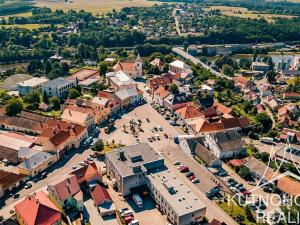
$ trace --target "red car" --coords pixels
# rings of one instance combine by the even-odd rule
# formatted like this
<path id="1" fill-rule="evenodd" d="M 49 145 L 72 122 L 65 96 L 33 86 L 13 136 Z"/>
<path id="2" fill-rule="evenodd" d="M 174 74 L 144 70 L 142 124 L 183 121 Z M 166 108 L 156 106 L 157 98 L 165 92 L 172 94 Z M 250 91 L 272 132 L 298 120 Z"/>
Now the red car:
<path id="1" fill-rule="evenodd" d="M 250 192 L 246 190 L 246 191 L 243 192 L 243 195 L 246 196 L 251 196 L 251 192 Z"/>
<path id="2" fill-rule="evenodd" d="M 88 165 L 89 164 L 91 163 L 87 160 L 84 160 L 84 163 Z"/>
<path id="3" fill-rule="evenodd" d="M 187 178 L 191 181 L 195 179 L 196 177 L 193 175 Z"/>
<path id="4" fill-rule="evenodd" d="M 163 134 L 165 138 L 168 138 L 168 135 L 165 133 Z"/>
<path id="5" fill-rule="evenodd" d="M 132 216 L 126 216 L 124 219 L 125 223 L 128 224 L 133 220 L 134 220 L 134 217 Z"/>
<path id="6" fill-rule="evenodd" d="M 184 173 L 189 172 L 189 167 L 185 166 L 184 166 L 179 169 L 181 173 Z"/>

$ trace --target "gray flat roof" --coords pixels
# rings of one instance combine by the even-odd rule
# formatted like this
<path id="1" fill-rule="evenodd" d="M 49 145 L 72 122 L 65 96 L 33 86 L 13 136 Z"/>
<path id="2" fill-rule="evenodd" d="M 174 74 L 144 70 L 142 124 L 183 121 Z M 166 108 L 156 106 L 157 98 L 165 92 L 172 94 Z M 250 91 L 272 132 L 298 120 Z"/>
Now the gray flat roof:
<path id="1" fill-rule="evenodd" d="M 159 172 L 151 174 L 147 176 L 152 186 L 162 195 L 164 199 L 171 207 L 175 211 L 178 216 L 182 216 L 188 214 L 201 210 L 205 210 L 206 207 L 203 202 L 199 200 L 190 188 L 185 184 L 183 182 L 175 173 L 169 170 L 164 170 Z"/>
<path id="2" fill-rule="evenodd" d="M 116 150 L 110 152 L 106 154 L 106 156 L 115 166 L 121 175 L 124 177 L 132 175 L 135 173 L 133 169 L 138 167 L 143 166 L 147 169 L 152 169 L 157 166 L 158 167 L 163 166 L 164 162 L 163 158 L 159 155 L 159 153 L 154 150 L 151 146 L 146 143 L 140 143 L 142 144 L 138 144 L 130 146 L 123 147 Z M 120 158 L 120 152 L 124 152 L 124 158 L 122 161 Z"/>
<path id="3" fill-rule="evenodd" d="M 70 78 L 67 78 L 60 77 L 56 78 L 52 80 L 51 80 L 44 85 L 51 86 L 60 86 L 70 83 L 74 82 L 74 79 Z"/>

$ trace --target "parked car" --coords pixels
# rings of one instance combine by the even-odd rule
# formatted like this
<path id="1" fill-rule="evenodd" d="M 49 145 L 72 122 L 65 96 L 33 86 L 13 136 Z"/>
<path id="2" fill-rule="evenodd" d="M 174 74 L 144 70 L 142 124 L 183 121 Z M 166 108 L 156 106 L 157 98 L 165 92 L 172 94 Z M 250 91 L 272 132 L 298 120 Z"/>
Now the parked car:
<path id="1" fill-rule="evenodd" d="M 125 223 L 128 224 L 135 219 L 134 218 L 133 216 L 126 216 L 124 219 Z"/>
<path id="2" fill-rule="evenodd" d="M 44 172 L 40 175 L 40 179 L 45 179 L 47 177 L 47 173 L 45 172 Z"/>
<path id="3" fill-rule="evenodd" d="M 173 162 L 173 165 L 179 165 L 181 163 L 177 160 Z"/>
<path id="4" fill-rule="evenodd" d="M 190 171 L 191 172 L 186 173 L 186 177 L 189 177 L 194 175 L 194 173 Z"/>
<path id="5" fill-rule="evenodd" d="M 20 194 L 17 194 L 13 195 L 14 200 L 15 199 L 18 199 L 20 196 Z"/>
<path id="6" fill-rule="evenodd" d="M 189 167 L 185 166 L 182 167 L 182 169 L 181 167 L 179 171 L 182 173 L 190 172 L 189 171 Z"/>
<path id="7" fill-rule="evenodd" d="M 151 142 L 153 142 L 152 138 L 150 137 L 147 139 Z"/>
<path id="8" fill-rule="evenodd" d="M 136 219 L 135 219 L 131 221 L 128 225 L 139 225 L 139 221 Z"/>
<path id="9" fill-rule="evenodd" d="M 121 213 L 121 215 L 122 217 L 133 216 L 133 211 L 129 209 L 124 211 Z"/>
<path id="10" fill-rule="evenodd" d="M 27 182 L 24 187 L 26 189 L 30 189 L 32 186 L 33 185 L 29 182 Z"/>
<path id="11" fill-rule="evenodd" d="M 164 131 L 163 130 L 162 126 L 158 126 L 158 130 L 160 131 Z"/>
<path id="12" fill-rule="evenodd" d="M 164 134 L 164 137 L 167 138 L 168 138 L 168 136 L 165 132 Z"/>
<path id="13" fill-rule="evenodd" d="M 200 182 L 199 178 L 196 178 L 192 180 L 192 183 L 199 183 Z"/>
<path id="14" fill-rule="evenodd" d="M 191 181 L 195 179 L 196 177 L 193 175 L 191 175 L 191 176 L 187 178 Z"/>

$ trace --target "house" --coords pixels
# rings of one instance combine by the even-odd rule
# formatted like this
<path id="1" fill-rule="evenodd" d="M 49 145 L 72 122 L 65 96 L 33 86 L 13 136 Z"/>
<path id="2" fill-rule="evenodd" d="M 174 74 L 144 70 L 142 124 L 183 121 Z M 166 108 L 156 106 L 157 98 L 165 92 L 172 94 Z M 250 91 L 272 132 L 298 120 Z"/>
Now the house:
<path id="1" fill-rule="evenodd" d="M 25 176 L 21 174 L 17 174 L 12 172 L 5 171 L 0 169 L 0 197 L 2 197 L 7 191 L 12 190 L 12 188 L 18 187 L 23 181 L 24 183 Z"/>
<path id="2" fill-rule="evenodd" d="M 164 67 L 165 63 L 160 59 L 158 58 L 156 58 L 150 62 L 150 65 L 154 66 L 152 67 L 157 67 L 160 72 L 163 72 L 164 71 Z"/>
<path id="3" fill-rule="evenodd" d="M 186 153 L 186 154 L 190 156 L 194 156 L 195 154 L 196 145 L 199 143 L 203 143 L 204 137 L 202 136 L 195 136 L 191 135 L 191 136 L 179 138 L 179 145 L 180 149 Z"/>
<path id="4" fill-rule="evenodd" d="M 95 99 L 95 98 L 91 101 L 95 101 L 97 102 L 92 102 L 97 105 L 98 103 L 98 101 L 104 101 L 108 104 L 105 105 L 107 105 L 110 112 L 109 114 L 115 114 L 119 112 L 121 107 L 120 103 L 114 98 L 114 94 L 112 93 L 101 91 L 99 91 L 96 97 L 99 99 Z"/>
<path id="5" fill-rule="evenodd" d="M 251 87 L 251 83 L 248 79 L 244 77 L 238 76 L 239 77 L 234 77 L 233 80 L 235 84 L 235 87 L 239 89 L 241 91 L 245 90 L 246 89 Z"/>
<path id="6" fill-rule="evenodd" d="M 286 128 L 284 128 L 281 132 L 280 137 L 279 137 L 281 141 L 287 143 L 291 143 L 300 144 L 300 131 L 290 129 Z"/>
<path id="7" fill-rule="evenodd" d="M 153 94 L 155 90 L 161 86 L 167 86 L 171 84 L 172 84 L 173 80 L 173 76 L 170 74 L 163 74 L 163 75 L 151 78 L 147 80 L 147 84 L 148 92 L 152 94 Z"/>
<path id="8" fill-rule="evenodd" d="M 15 206 L 15 210 L 18 223 L 22 225 L 57 225 L 62 224 L 61 212 L 48 197 L 42 190 L 31 195 L 29 195 Z"/>
<path id="9" fill-rule="evenodd" d="M 266 102 L 266 103 L 273 111 L 277 111 L 279 106 L 276 99 L 272 98 L 274 99 L 270 99 L 272 100 Z"/>
<path id="10" fill-rule="evenodd" d="M 259 104 L 260 104 L 261 100 L 259 94 L 258 94 L 254 92 L 249 89 L 245 89 L 247 90 L 244 90 L 244 100 L 252 102 L 253 105 L 255 106 Z"/>
<path id="11" fill-rule="evenodd" d="M 31 92 L 36 91 L 40 91 L 43 84 L 47 83 L 49 81 L 48 79 L 43 77 L 39 78 L 40 77 L 35 77 L 28 80 L 17 83 L 18 87 L 19 94 L 23 96 Z"/>
<path id="12" fill-rule="evenodd" d="M 88 87 L 100 81 L 100 76 L 98 70 L 90 69 L 83 68 L 76 72 L 70 75 L 70 78 L 77 80 L 78 84 L 79 85 L 83 87 Z"/>
<path id="13" fill-rule="evenodd" d="M 251 67 L 252 71 L 267 72 L 269 70 L 270 66 L 268 64 L 261 62 L 252 62 L 252 63 Z"/>
<path id="14" fill-rule="evenodd" d="M 230 117 L 233 111 L 232 109 L 218 102 L 214 102 L 213 106 L 211 107 L 213 108 L 219 113 L 223 116 L 226 117 Z"/>
<path id="15" fill-rule="evenodd" d="M 60 210 L 66 214 L 70 210 L 74 210 L 82 212 L 83 210 L 83 194 L 78 183 L 76 176 L 72 176 L 68 175 L 70 176 L 64 177 L 58 181 L 48 185 L 47 189 L 49 193 L 49 197 Z"/>
<path id="16" fill-rule="evenodd" d="M 90 191 L 93 201 L 94 199 L 94 203 L 95 207 L 97 207 L 99 211 L 101 216 L 104 216 L 111 215 L 115 214 L 116 207 L 112 200 L 112 199 L 107 190 L 98 184 L 93 187 L 92 187 Z"/>
<path id="17" fill-rule="evenodd" d="M 77 124 L 82 126 L 88 128 L 94 127 L 95 123 L 95 117 L 92 110 L 90 110 L 80 107 L 72 107 L 70 106 L 65 109 L 62 114 L 61 117 L 62 120 L 71 123 Z"/>
<path id="18" fill-rule="evenodd" d="M 118 62 L 113 68 L 114 71 L 116 72 L 121 71 L 127 75 L 131 78 L 134 79 L 143 77 L 142 76 L 142 60 L 139 54 L 138 55 L 135 61 L 133 62 Z"/>
<path id="19" fill-rule="evenodd" d="M 45 152 L 41 150 L 36 150 L 36 148 L 27 148 L 21 147 L 19 151 L 18 157 L 23 161 L 17 166 L 18 170 L 19 173 L 24 175 L 33 177 L 43 171 L 51 165 L 55 163 L 57 160 L 57 155 L 52 153 Z"/>
<path id="20" fill-rule="evenodd" d="M 187 81 L 192 78 L 193 74 L 193 72 L 190 67 L 189 65 L 184 62 L 179 60 L 175 60 L 175 61 L 169 64 L 169 73 L 176 77 L 178 79 L 180 80 Z M 176 76 L 178 73 L 179 77 L 177 77 Z"/>
<path id="21" fill-rule="evenodd" d="M 202 143 L 197 143 L 195 149 L 195 155 L 199 157 L 205 164 L 208 167 L 222 167 L 222 163 L 220 159 L 219 161 L 219 158 L 206 148 L 204 147 Z"/>
<path id="22" fill-rule="evenodd" d="M 122 71 L 119 71 L 115 72 L 110 72 L 106 74 L 106 82 L 113 90 L 118 91 L 124 89 L 135 87 L 138 87 L 138 85 L 136 81 L 135 81 L 128 75 Z"/>
<path id="23" fill-rule="evenodd" d="M 67 97 L 68 93 L 69 90 L 76 87 L 77 86 L 77 82 L 76 79 L 68 78 L 58 77 L 42 85 L 42 92 L 47 94 L 46 95 L 49 97 L 55 96 L 61 99 Z"/>
<path id="24" fill-rule="evenodd" d="M 202 84 L 200 90 L 201 94 L 213 96 L 214 94 L 214 88 L 209 86 L 205 84 Z"/>
<path id="25" fill-rule="evenodd" d="M 182 120 L 187 121 L 196 118 L 205 116 L 203 114 L 196 106 L 192 105 L 188 105 L 184 107 L 176 110 L 175 112 Z"/>
<path id="26" fill-rule="evenodd" d="M 205 134 L 205 144 L 211 152 L 215 155 L 220 159 L 222 159 L 233 158 L 244 153 L 245 153 L 244 144 L 241 138 L 241 137 L 236 131 L 232 130 L 226 130 L 228 131 L 223 131 Z"/>
<path id="27" fill-rule="evenodd" d="M 74 148 L 78 148 L 84 139 L 87 138 L 87 129 L 80 125 L 67 123 L 67 122 L 54 119 L 50 119 L 48 123 L 48 128 L 43 130 L 43 131 L 38 137 L 36 141 L 38 145 L 42 146 L 44 151 L 57 154 L 58 158 L 65 152 L 70 149 Z"/>
<path id="28" fill-rule="evenodd" d="M 134 87 L 132 88 L 124 89 L 120 90 L 115 93 L 114 94 L 115 99 L 120 103 L 121 107 L 121 108 L 125 108 L 129 106 L 130 105 L 136 104 L 142 101 L 143 99 L 143 92 L 140 90 Z"/>
<path id="29" fill-rule="evenodd" d="M 283 99 L 286 101 L 299 101 L 300 99 L 300 93 L 294 92 L 285 92 L 283 95 Z"/>
<path id="30" fill-rule="evenodd" d="M 167 96 L 164 100 L 164 107 L 170 110 L 170 111 L 174 111 L 180 108 L 184 107 L 188 105 L 192 105 L 192 103 L 190 97 L 185 94 L 187 93 L 179 93 L 175 94 L 171 94 Z"/>
<path id="31" fill-rule="evenodd" d="M 86 184 L 90 186 L 93 186 L 98 183 L 102 183 L 103 180 L 100 172 L 97 168 L 96 164 L 94 162 L 88 165 L 72 171 L 71 174 L 71 175 L 75 175 L 79 184 L 82 185 Z"/>
<path id="32" fill-rule="evenodd" d="M 11 132 L 0 132 L 0 159 L 3 160 L 8 160 L 8 162 L 13 163 L 15 164 L 20 162 L 19 156 L 18 158 L 20 148 L 24 147 L 31 148 L 34 146 L 36 139 L 35 137 L 32 137 L 17 133 Z"/>
<path id="33" fill-rule="evenodd" d="M 166 86 L 159 86 L 154 92 L 153 97 L 154 101 L 158 103 L 160 106 L 164 106 L 164 99 L 170 95 L 171 94 L 168 90 L 168 87 Z"/>
<path id="34" fill-rule="evenodd" d="M 289 103 L 283 106 L 278 109 L 278 115 L 277 113 L 278 119 L 278 124 L 282 125 L 281 126 L 286 128 L 293 127 L 298 119 L 300 110 L 299 109 L 296 105 L 292 103 Z"/>

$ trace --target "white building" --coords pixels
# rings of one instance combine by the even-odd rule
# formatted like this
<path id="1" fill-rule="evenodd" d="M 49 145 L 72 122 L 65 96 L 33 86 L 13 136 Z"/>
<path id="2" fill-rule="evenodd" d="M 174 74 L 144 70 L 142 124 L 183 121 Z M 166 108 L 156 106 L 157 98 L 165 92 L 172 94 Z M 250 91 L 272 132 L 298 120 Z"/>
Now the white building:
<path id="1" fill-rule="evenodd" d="M 179 60 L 175 60 L 175 61 L 169 64 L 169 73 L 171 73 L 173 75 L 180 74 L 180 76 L 182 79 L 186 79 L 192 77 L 193 73 L 189 65 L 184 62 Z"/>
<path id="2" fill-rule="evenodd" d="M 227 131 L 222 131 L 213 133 L 209 133 L 205 135 L 205 146 L 215 155 L 220 159 L 234 158 L 236 156 L 244 153 L 245 149 L 244 148 L 244 144 L 242 140 L 240 135 L 234 130 L 225 130 Z"/>
<path id="3" fill-rule="evenodd" d="M 115 72 L 110 72 L 106 74 L 106 80 L 107 84 L 115 90 L 117 91 L 128 88 L 137 87 L 138 85 L 132 78 L 122 71 L 119 71 Z"/>
<path id="4" fill-rule="evenodd" d="M 35 91 L 37 91 L 41 89 L 42 85 L 48 82 L 49 80 L 46 78 L 40 77 L 42 78 L 35 77 L 28 80 L 17 83 L 18 87 L 18 88 L 20 95 L 25 95 L 30 92 Z"/>
<path id="5" fill-rule="evenodd" d="M 264 72 L 268 71 L 270 67 L 268 64 L 261 62 L 252 62 L 251 68 L 253 71 L 257 71 Z"/>
<path id="6" fill-rule="evenodd" d="M 63 98 L 67 96 L 68 92 L 69 89 L 74 88 L 78 85 L 77 84 L 76 79 L 67 78 L 69 79 L 67 79 L 65 78 L 60 77 L 58 78 L 51 80 L 43 85 L 42 86 L 42 92 L 45 92 L 49 98 L 50 97 L 55 96 L 59 98 Z"/>

